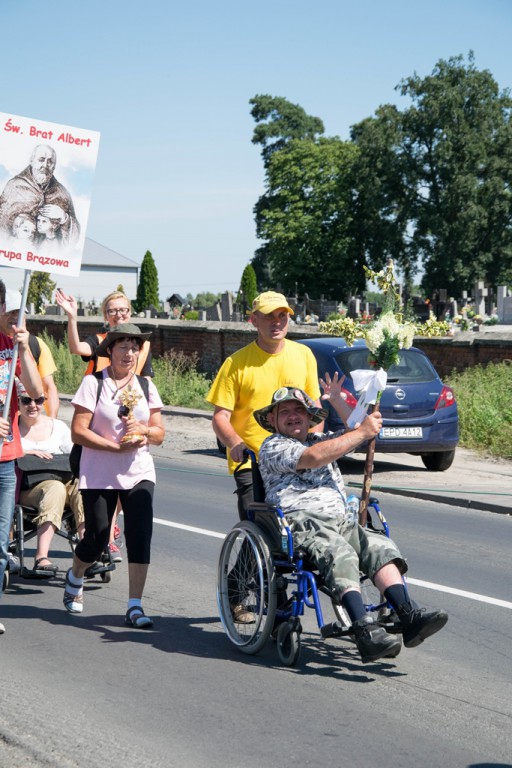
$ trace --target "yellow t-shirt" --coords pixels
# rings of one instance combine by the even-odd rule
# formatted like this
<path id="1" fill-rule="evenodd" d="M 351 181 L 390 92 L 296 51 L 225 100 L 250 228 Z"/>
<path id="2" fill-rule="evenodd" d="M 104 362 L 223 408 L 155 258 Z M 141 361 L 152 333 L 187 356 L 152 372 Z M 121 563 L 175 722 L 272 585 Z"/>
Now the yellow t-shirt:
<path id="1" fill-rule="evenodd" d="M 57 368 L 54 361 L 52 354 L 48 346 L 41 337 L 37 337 L 40 349 L 40 353 L 37 368 L 42 379 L 47 376 L 52 375 L 56 372 Z M 47 414 L 49 413 L 49 408 L 48 401 L 45 399 L 44 407 Z"/>
<path id="2" fill-rule="evenodd" d="M 262 350 L 255 341 L 239 350 L 226 359 L 219 371 L 206 398 L 207 401 L 218 407 L 233 411 L 230 419 L 232 426 L 248 447 L 257 455 L 262 442 L 270 434 L 258 425 L 253 416 L 254 411 L 270 404 L 274 392 L 281 386 L 293 386 L 305 391 L 316 401 L 320 396 L 317 366 L 314 356 L 309 347 L 286 339 L 283 350 L 276 354 L 270 354 Z M 237 464 L 231 460 L 228 450 L 228 471 L 232 474 Z"/>

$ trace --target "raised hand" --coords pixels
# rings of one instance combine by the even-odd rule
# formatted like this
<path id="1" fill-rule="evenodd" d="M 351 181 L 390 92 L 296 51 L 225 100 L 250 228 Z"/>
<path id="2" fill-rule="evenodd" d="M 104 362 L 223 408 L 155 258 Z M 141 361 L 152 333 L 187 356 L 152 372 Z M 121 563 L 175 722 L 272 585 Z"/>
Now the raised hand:
<path id="1" fill-rule="evenodd" d="M 76 300 L 73 296 L 64 294 L 65 293 L 59 287 L 56 292 L 55 298 L 56 302 L 64 311 L 68 316 L 77 318 L 78 309 Z"/>
<path id="2" fill-rule="evenodd" d="M 338 399 L 346 400 L 346 394 L 342 390 L 342 386 L 345 380 L 345 376 L 339 376 L 338 372 L 335 372 L 332 378 L 329 373 L 325 372 L 324 377 L 319 379 L 320 385 L 323 390 L 323 394 L 321 396 L 321 400 L 328 400 L 332 401 Z"/>

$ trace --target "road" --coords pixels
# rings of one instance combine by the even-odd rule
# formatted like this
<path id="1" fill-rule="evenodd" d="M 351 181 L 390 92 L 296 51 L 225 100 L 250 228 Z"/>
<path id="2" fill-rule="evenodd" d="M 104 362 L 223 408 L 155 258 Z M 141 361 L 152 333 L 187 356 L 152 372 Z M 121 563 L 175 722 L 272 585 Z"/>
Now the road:
<path id="1" fill-rule="evenodd" d="M 57 579 L 45 583 L 13 579 L 0 610 L 8 631 L 0 640 L 4 685 L 0 721 L 0 765 L 65 768 L 109 765 L 196 768 L 247 768 L 337 765 L 355 768 L 412 768 L 499 765 L 512 766 L 512 609 L 510 586 L 510 517 L 381 494 L 393 536 L 409 559 L 411 592 L 424 605 L 445 607 L 450 617 L 447 628 L 415 650 L 404 649 L 396 660 L 362 666 L 350 641 L 320 641 L 312 610 L 305 616 L 302 654 L 297 669 L 282 668 L 272 642 L 256 657 L 243 656 L 228 643 L 218 619 L 215 599 L 216 565 L 222 537 L 235 521 L 232 481 L 216 468 L 212 471 L 191 457 L 177 462 L 158 457 L 153 559 L 144 602 L 147 613 L 155 618 L 154 631 L 140 632 L 123 626 L 127 590 L 126 563 L 119 565 L 110 584 L 91 583 L 86 587 L 84 615 L 71 617 L 62 607 L 63 576 L 70 554 L 56 541 L 55 559 L 61 570 Z"/>

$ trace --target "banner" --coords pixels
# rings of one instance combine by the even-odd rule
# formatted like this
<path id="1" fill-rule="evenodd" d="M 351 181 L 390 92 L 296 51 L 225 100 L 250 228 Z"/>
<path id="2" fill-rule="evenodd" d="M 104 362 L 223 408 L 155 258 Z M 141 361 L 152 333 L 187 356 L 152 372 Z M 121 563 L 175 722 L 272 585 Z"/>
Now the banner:
<path id="1" fill-rule="evenodd" d="M 93 179 L 98 154 L 100 133 L 0 112 L 0 265 L 73 276 L 79 275 L 88 220 Z"/>

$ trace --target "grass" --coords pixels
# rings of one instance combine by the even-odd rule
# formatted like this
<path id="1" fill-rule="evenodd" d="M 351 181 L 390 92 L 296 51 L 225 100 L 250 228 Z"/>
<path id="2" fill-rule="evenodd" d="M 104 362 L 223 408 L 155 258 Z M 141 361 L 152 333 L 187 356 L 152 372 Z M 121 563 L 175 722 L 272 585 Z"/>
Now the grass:
<path id="1" fill-rule="evenodd" d="M 460 445 L 490 456 L 512 459 L 512 365 L 504 363 L 473 367 L 459 373 L 453 372 L 447 379 L 447 383 L 454 388 L 459 410 L 460 428 Z M 198 355 L 188 356 L 181 352 L 169 352 L 162 358 L 152 360 L 155 373 L 154 381 L 164 404 L 211 411 L 211 407 L 204 399 L 211 383 L 206 375 L 197 371 Z M 74 394 L 81 382 L 86 366 L 79 356 L 70 354 L 67 343 L 57 343 L 46 334 L 42 336 L 50 348 L 57 367 L 55 378 L 59 393 Z"/>
<path id="2" fill-rule="evenodd" d="M 462 372 L 453 372 L 447 381 L 454 389 L 459 411 L 460 429 L 460 444 L 467 448 L 496 457 L 512 459 L 512 365 L 504 363 L 469 368 Z"/>

